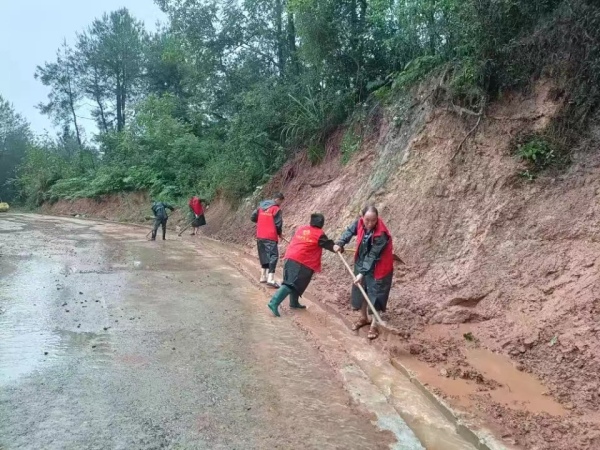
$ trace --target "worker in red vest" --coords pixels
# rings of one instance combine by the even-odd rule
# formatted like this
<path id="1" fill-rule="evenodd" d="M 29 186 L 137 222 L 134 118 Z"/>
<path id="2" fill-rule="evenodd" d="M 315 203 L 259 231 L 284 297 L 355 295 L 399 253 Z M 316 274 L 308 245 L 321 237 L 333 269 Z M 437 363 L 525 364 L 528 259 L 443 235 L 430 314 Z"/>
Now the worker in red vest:
<path id="1" fill-rule="evenodd" d="M 320 214 L 312 214 L 309 225 L 302 226 L 297 229 L 285 253 L 284 278 L 281 286 L 269 302 L 268 306 L 275 316 L 280 317 L 278 308 L 288 295 L 290 296 L 290 308 L 303 309 L 307 307 L 299 303 L 299 298 L 304 292 L 309 284 L 314 273 L 321 271 L 321 261 L 323 248 L 336 253 L 342 249 L 326 236 L 322 229 L 324 225 L 324 216 Z"/>
<path id="2" fill-rule="evenodd" d="M 257 246 L 261 269 L 260 283 L 266 283 L 273 288 L 280 288 L 279 284 L 275 281 L 274 276 L 279 257 L 278 246 L 279 239 L 282 235 L 283 224 L 282 213 L 280 207 L 284 199 L 283 193 L 277 193 L 272 200 L 267 200 L 260 203 L 258 208 L 254 210 L 251 216 L 251 221 L 257 224 L 256 231 Z"/>
<path id="3" fill-rule="evenodd" d="M 192 221 L 192 226 L 193 230 L 191 235 L 197 235 L 198 227 L 206 225 L 206 222 L 204 214 L 204 209 L 201 198 L 194 196 L 190 199 L 188 204 L 192 213 L 194 217 Z"/>
<path id="4" fill-rule="evenodd" d="M 368 334 L 368 339 L 374 339 L 378 337 L 378 331 L 375 320 L 369 321 L 368 316 L 371 312 L 357 285 L 361 284 L 365 290 L 371 302 L 377 311 L 385 312 L 393 279 L 393 246 L 391 234 L 383 221 L 379 216 L 377 207 L 370 205 L 363 210 L 360 218 L 349 226 L 336 243 L 342 248 L 356 235 L 357 241 L 354 269 L 355 277 L 351 298 L 351 305 L 354 310 L 360 310 L 360 319 L 353 325 L 352 329 L 357 330 L 366 325 L 372 323 Z"/>

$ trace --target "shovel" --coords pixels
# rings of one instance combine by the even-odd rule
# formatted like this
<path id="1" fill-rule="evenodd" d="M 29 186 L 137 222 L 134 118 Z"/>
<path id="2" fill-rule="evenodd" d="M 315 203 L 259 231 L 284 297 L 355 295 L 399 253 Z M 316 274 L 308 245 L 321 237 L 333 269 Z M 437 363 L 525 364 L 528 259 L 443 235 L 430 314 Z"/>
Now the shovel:
<path id="1" fill-rule="evenodd" d="M 378 324 L 384 325 L 384 323 L 379 314 L 376 310 L 373 305 L 361 284 L 358 284 L 357 286 L 362 294 L 367 303 L 371 310 L 375 319 L 377 320 Z M 353 279 L 356 278 L 353 271 L 341 253 L 337 253 L 342 261 Z"/>
<path id="2" fill-rule="evenodd" d="M 178 234 L 178 236 L 181 236 L 183 233 L 185 231 L 191 226 L 193 222 L 189 224 L 181 230 Z"/>

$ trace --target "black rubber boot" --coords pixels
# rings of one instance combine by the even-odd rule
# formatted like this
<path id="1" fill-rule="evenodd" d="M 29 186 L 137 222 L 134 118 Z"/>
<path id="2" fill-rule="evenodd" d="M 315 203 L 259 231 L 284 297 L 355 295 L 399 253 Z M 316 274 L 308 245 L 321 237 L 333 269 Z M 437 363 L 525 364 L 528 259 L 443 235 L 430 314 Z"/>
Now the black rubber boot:
<path id="1" fill-rule="evenodd" d="M 279 305 L 284 301 L 286 297 L 292 293 L 292 290 L 288 286 L 282 285 L 273 296 L 271 300 L 267 305 L 272 312 L 276 317 L 280 317 L 278 309 Z"/>
<path id="2" fill-rule="evenodd" d="M 296 309 L 306 309 L 306 306 L 299 303 L 299 297 L 297 293 L 293 291 L 290 295 L 290 307 Z"/>

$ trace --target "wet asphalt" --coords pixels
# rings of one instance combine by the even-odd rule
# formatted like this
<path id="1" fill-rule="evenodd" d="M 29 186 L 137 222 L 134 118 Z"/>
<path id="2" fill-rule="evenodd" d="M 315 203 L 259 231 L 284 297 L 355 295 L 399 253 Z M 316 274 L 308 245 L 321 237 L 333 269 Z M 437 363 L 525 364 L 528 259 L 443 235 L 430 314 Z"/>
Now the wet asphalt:
<path id="1" fill-rule="evenodd" d="M 181 241 L 171 231 L 166 242 L 145 240 L 146 230 L 122 225 L 30 215 L 4 214 L 0 216 L 0 449 L 373 449 L 396 448 L 394 435 L 377 427 L 375 419 L 352 400 L 336 372 L 299 329 L 266 313 L 264 294 L 216 254 Z"/>

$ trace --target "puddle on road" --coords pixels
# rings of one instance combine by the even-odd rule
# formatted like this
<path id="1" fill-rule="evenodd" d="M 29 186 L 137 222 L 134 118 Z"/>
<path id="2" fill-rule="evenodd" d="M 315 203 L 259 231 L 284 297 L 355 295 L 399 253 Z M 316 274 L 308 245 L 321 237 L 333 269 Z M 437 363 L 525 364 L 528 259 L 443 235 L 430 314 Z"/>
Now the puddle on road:
<path id="1" fill-rule="evenodd" d="M 0 233 L 9 233 L 22 230 L 26 227 L 22 224 L 16 223 L 6 220 L 0 220 Z"/>
<path id="2" fill-rule="evenodd" d="M 63 314 L 67 308 L 72 310 L 70 314 L 74 317 L 78 308 L 82 307 L 78 293 L 67 287 L 64 277 L 78 273 L 72 266 L 55 264 L 45 259 L 32 258 L 25 261 L 21 260 L 13 269 L 11 275 L 3 277 L 3 284 L 0 290 L 0 348 L 0 385 L 15 381 L 40 369 L 48 368 L 59 362 L 67 354 L 78 353 L 84 349 L 88 351 L 93 348 L 95 357 L 91 363 L 96 365 L 106 355 L 112 352 L 108 335 L 98 335 L 93 333 L 75 332 L 56 329 L 57 314 Z M 69 305 L 63 307 L 63 302 Z"/>
<path id="3" fill-rule="evenodd" d="M 42 286 L 50 286 L 54 289 L 56 277 L 49 272 L 50 265 L 41 261 L 27 261 L 20 264 L 18 268 L 10 277 L 0 291 L 0 305 L 6 312 L 0 316 L 0 383 L 6 382 L 27 374 L 31 372 L 48 360 L 50 355 L 60 343 L 61 338 L 46 327 L 50 318 L 50 300 L 39 294 Z M 53 291 L 54 295 L 60 295 L 60 291 Z M 43 354 L 48 351 L 48 355 Z"/>

